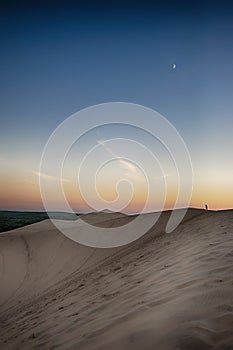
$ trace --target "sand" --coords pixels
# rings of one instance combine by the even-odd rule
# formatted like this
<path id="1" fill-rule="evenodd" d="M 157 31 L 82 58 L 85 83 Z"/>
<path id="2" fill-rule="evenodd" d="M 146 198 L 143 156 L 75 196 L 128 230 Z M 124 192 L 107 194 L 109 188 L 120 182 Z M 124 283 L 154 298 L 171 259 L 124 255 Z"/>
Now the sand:
<path id="1" fill-rule="evenodd" d="M 183 221 L 172 234 L 164 234 L 164 228 L 170 213 L 165 212 L 157 224 L 142 238 L 127 246 L 111 249 L 96 249 L 83 246 L 70 240 L 56 230 L 49 220 L 38 223 L 0 235 L 0 313 L 1 317 L 0 336 L 0 349 L 109 349 L 113 350 L 130 349 L 142 350 L 195 349 L 233 349 L 233 211 L 223 211 L 215 212 L 190 209 Z M 110 227 L 130 219 L 120 214 L 101 213 L 87 215 L 86 220 L 90 222 L 98 222 L 99 226 Z"/>

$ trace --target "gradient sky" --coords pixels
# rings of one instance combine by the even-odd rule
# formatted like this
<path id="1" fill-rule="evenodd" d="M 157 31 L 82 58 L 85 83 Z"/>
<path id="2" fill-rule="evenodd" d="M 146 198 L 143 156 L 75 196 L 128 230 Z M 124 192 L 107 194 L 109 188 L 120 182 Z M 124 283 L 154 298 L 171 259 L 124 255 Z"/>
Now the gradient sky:
<path id="1" fill-rule="evenodd" d="M 154 109 L 167 118 L 177 129 L 185 141 L 191 156 L 194 172 L 194 188 L 191 206 L 202 207 L 207 202 L 212 209 L 233 208 L 233 97 L 233 4 L 229 1 L 163 1 L 79 1 L 33 2 L 0 2 L 0 119 L 1 123 L 0 136 L 0 209 L 36 210 L 42 208 L 38 183 L 39 162 L 45 143 L 55 128 L 70 115 L 88 106 L 106 102 L 119 101 L 136 103 Z M 81 162 L 81 153 L 100 141 L 115 137 L 137 138 L 155 148 L 149 137 L 123 127 L 108 127 L 87 135 L 76 150 L 76 161 Z M 100 191 L 106 200 L 114 200 L 115 192 L 111 174 L 123 171 L 115 162 L 100 179 Z M 140 209 L 145 196 L 144 184 L 139 183 L 131 205 L 131 211 Z M 75 210 L 85 210 L 85 205 L 78 194 L 74 199 L 71 183 L 67 182 L 70 199 Z M 171 186 L 167 207 L 174 201 L 176 189 Z M 72 158 L 67 166 L 67 178 L 73 163 Z M 54 209 L 62 209 L 57 202 L 54 193 Z M 172 70 L 173 62 L 178 66 Z M 53 179 L 46 178 L 52 185 Z"/>

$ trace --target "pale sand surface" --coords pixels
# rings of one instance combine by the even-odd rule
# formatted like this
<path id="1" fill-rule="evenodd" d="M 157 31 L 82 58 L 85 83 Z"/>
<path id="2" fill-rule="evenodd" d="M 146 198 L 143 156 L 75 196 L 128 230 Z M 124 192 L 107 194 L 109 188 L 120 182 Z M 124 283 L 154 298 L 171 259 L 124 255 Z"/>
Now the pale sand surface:
<path id="1" fill-rule="evenodd" d="M 164 234 L 164 228 L 170 213 L 165 212 L 153 229 L 139 240 L 125 247 L 110 249 L 98 249 L 82 246 L 70 240 L 60 233 L 48 220 L 0 235 L 0 349 L 94 349 L 129 350 L 208 349 L 233 350 L 233 211 L 225 211 L 215 212 L 190 209 L 182 223 L 172 234 Z M 100 213 L 87 216 L 86 220 L 105 227 L 111 227 L 126 222 L 130 219 L 120 213 L 110 214 Z"/>

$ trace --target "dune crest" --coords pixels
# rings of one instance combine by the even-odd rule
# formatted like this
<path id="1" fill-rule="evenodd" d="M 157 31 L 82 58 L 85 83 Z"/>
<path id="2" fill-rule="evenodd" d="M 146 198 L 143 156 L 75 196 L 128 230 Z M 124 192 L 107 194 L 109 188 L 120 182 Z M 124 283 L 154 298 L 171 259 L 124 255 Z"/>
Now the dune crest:
<path id="1" fill-rule="evenodd" d="M 170 212 L 164 212 L 156 225 L 143 237 L 131 244 L 120 248 L 108 249 L 96 249 L 79 245 L 58 232 L 49 220 L 38 223 L 0 235 L 0 274 L 1 278 L 0 297 L 1 326 L 0 335 L 0 344 L 2 349 L 31 349 L 35 347 L 51 349 L 158 349 L 162 350 L 175 349 L 222 349 L 233 345 L 233 211 L 215 212 L 189 209 L 183 221 L 172 234 L 163 234 Z M 116 225 L 118 220 L 131 219 L 118 213 L 87 214 L 85 220 L 108 227 Z"/>

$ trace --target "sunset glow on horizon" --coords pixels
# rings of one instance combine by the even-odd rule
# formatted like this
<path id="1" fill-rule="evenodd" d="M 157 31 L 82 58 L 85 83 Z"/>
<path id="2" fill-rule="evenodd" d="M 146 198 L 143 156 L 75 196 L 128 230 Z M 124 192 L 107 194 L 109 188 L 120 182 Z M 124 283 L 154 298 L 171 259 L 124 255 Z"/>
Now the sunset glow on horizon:
<path id="1" fill-rule="evenodd" d="M 115 101 L 133 103 L 147 107 L 163 115 L 176 129 L 186 144 L 192 162 L 193 174 L 193 191 L 189 206 L 203 209 L 206 202 L 212 210 L 233 208 L 233 165 L 232 161 L 233 143 L 233 100 L 230 93 L 233 89 L 232 68 L 233 56 L 232 35 L 233 30 L 232 7 L 227 11 L 218 5 L 204 6 L 197 10 L 193 3 L 166 7 L 162 2 L 134 4 L 133 8 L 128 3 L 110 4 L 103 8 L 93 5 L 93 9 L 77 2 L 68 8 L 65 3 L 55 9 L 48 6 L 31 5 L 24 11 L 4 6 L 0 15 L 3 30 L 0 34 L 2 53 L 0 59 L 1 78 L 0 87 L 1 122 L 0 159 L 1 180 L 0 185 L 0 210 L 45 210 L 41 198 L 39 180 L 48 184 L 50 199 L 53 210 L 63 211 L 64 207 L 57 191 L 58 183 L 62 186 L 66 199 L 75 212 L 93 211 L 93 206 L 83 198 L 85 193 L 94 206 L 94 210 L 111 209 L 134 213 L 140 212 L 147 201 L 147 211 L 159 211 L 164 201 L 164 210 L 173 208 L 178 195 L 178 176 L 175 165 L 164 146 L 149 133 L 136 127 L 116 123 L 93 128 L 73 144 L 64 160 L 62 174 L 58 174 L 52 161 L 42 172 L 40 164 L 44 148 L 55 129 L 75 113 L 91 106 Z M 85 156 L 88 162 L 84 165 L 82 185 L 78 179 L 78 172 Z M 153 164 L 144 148 L 154 153 L 158 159 L 158 164 Z M 134 155 L 134 160 L 124 157 L 125 150 Z M 93 194 L 93 175 L 95 175 L 97 194 Z M 180 198 L 177 206 L 182 207 L 187 203 Z M 143 115 L 135 117 L 143 123 Z M 151 121 L 150 128 L 157 126 Z M 104 164 L 99 170 L 97 164 Z M 164 195 L 164 183 L 167 191 Z M 127 144 L 124 139 L 131 140 Z"/>

